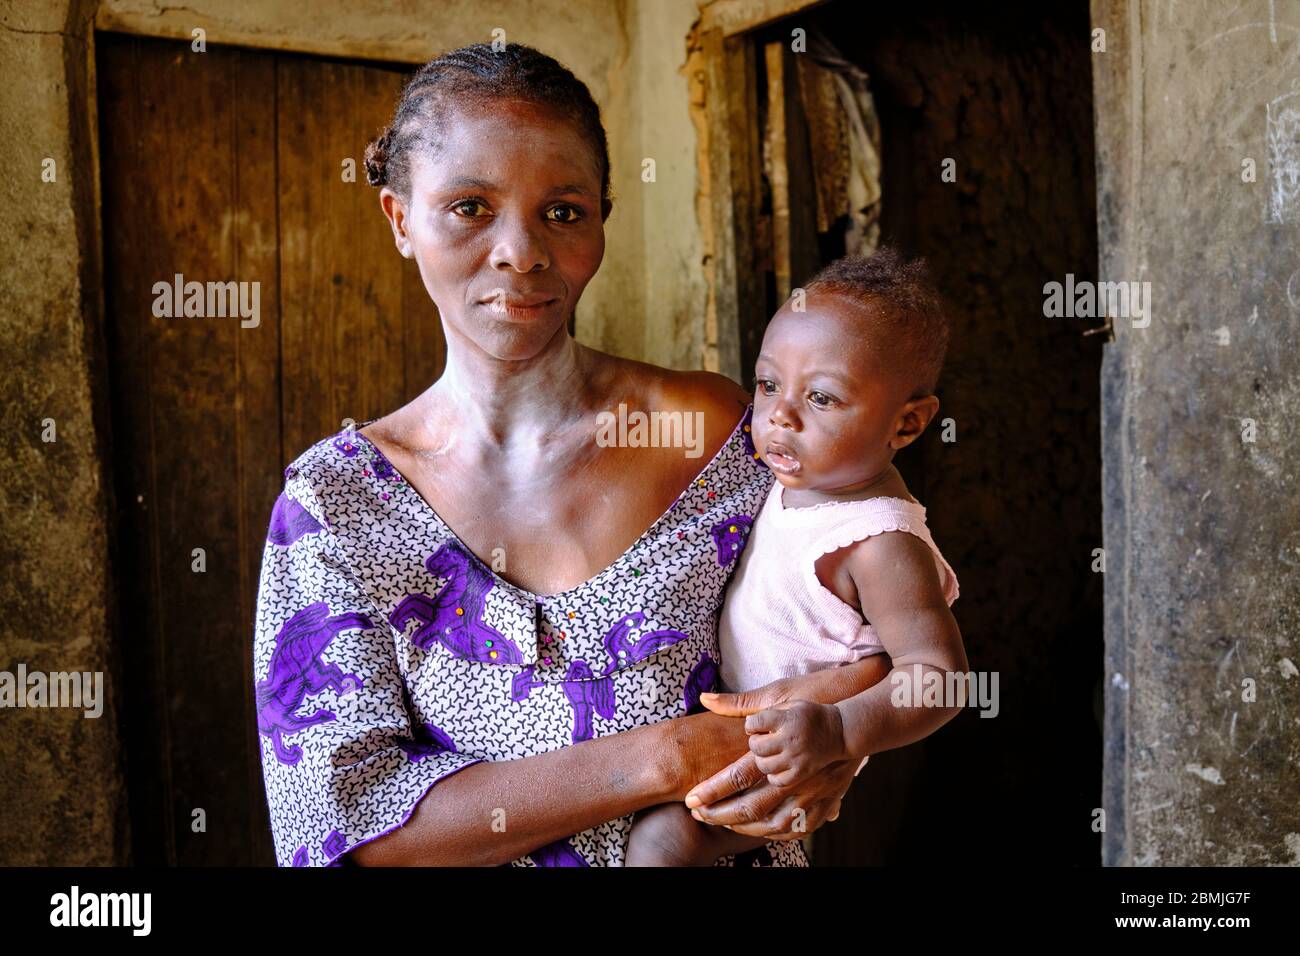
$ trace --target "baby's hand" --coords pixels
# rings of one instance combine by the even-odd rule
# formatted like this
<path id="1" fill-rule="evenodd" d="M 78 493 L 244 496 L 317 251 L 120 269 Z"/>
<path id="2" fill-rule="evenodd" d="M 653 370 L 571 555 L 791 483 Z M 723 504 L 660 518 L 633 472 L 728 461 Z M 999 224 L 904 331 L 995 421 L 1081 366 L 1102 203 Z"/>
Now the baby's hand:
<path id="1" fill-rule="evenodd" d="M 791 786 L 819 772 L 829 764 L 851 758 L 846 749 L 842 716 L 837 706 L 802 700 L 795 700 L 778 704 L 747 716 L 744 729 L 749 733 L 749 749 L 755 755 L 757 768 L 767 775 L 769 782 L 776 786 Z"/>

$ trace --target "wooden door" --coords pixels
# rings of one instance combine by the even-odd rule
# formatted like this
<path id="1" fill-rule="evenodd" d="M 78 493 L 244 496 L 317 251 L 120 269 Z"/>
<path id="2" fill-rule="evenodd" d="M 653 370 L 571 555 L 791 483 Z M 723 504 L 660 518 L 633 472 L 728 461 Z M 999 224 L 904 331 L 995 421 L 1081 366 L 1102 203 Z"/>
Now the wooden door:
<path id="1" fill-rule="evenodd" d="M 96 38 L 104 228 L 106 332 L 117 526 L 112 557 L 121 592 L 118 612 L 127 771 L 136 864 L 273 864 L 254 710 L 251 648 L 258 573 L 268 519 L 289 460 L 350 418 L 360 421 L 386 413 L 418 394 L 442 372 L 445 351 L 440 324 L 414 263 L 399 256 L 362 164 L 364 145 L 390 118 L 406 68 L 212 46 L 198 54 L 187 43 L 100 33 Z M 220 315 L 226 292 L 202 297 L 209 314 L 167 317 L 157 284 L 175 285 L 178 273 L 185 283 L 237 283 L 247 315 Z"/>

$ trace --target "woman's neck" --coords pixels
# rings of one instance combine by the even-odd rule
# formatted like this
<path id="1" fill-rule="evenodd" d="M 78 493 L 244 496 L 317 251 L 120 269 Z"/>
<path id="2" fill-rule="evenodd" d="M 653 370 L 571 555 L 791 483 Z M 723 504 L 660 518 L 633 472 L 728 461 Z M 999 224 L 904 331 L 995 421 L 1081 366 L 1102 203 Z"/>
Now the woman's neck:
<path id="1" fill-rule="evenodd" d="M 497 448 L 507 452 L 515 447 L 537 447 L 588 419 L 594 431 L 596 413 L 603 407 L 607 376 L 596 374 L 601 354 L 581 345 L 562 328 L 541 353 L 527 360 L 501 360 L 465 343 L 449 344 L 445 372 L 424 395 L 420 417 L 431 435 L 444 434 L 452 423 L 459 437 L 485 449 Z"/>

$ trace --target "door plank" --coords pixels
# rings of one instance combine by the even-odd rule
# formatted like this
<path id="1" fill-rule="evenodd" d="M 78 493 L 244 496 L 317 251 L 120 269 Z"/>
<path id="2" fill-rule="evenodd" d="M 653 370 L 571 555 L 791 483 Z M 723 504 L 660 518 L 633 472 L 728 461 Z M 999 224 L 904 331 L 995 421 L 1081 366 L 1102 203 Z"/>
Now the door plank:
<path id="1" fill-rule="evenodd" d="M 249 800 L 249 763 L 256 755 L 246 716 L 252 712 L 252 676 L 248 641 L 255 590 L 253 559 L 274 494 L 262 467 L 280 456 L 278 405 L 274 390 L 276 354 L 274 213 L 272 56 L 246 51 L 195 53 L 184 43 L 106 37 L 101 49 L 105 199 L 111 368 L 116 384 L 115 444 L 121 537 L 120 570 L 125 586 L 120 631 L 127 682 L 128 758 L 136 862 L 196 865 L 241 862 L 266 849 L 256 804 Z M 259 308 L 246 329 L 238 315 L 183 315 L 155 315 L 156 282 L 174 287 L 176 274 L 186 283 L 247 283 L 245 301 Z M 206 813 L 206 833 L 191 826 L 197 809 Z M 204 312 L 218 303 L 204 295 Z"/>
<path id="2" fill-rule="evenodd" d="M 355 158 L 359 169 L 367 140 L 386 119 L 400 89 L 401 74 L 363 66 L 284 57 L 277 64 L 281 111 L 279 123 L 281 264 L 283 319 L 283 390 L 286 454 L 292 457 L 322 437 L 340 430 L 346 417 L 360 421 L 389 412 L 404 402 L 406 376 L 403 343 L 404 261 L 394 250 L 391 231 L 360 171 L 355 182 L 345 182 L 341 174 L 344 158 Z"/>

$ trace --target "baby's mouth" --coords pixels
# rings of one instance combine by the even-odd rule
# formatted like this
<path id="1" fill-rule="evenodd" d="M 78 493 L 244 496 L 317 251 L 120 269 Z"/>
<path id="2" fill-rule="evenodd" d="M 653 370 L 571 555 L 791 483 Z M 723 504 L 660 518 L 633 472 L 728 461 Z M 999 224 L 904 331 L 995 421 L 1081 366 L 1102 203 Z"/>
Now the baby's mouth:
<path id="1" fill-rule="evenodd" d="M 794 475 L 801 469 L 801 465 L 794 450 L 785 445 L 775 442 L 771 442 L 766 445 L 764 457 L 768 465 L 776 472 L 788 475 Z"/>

